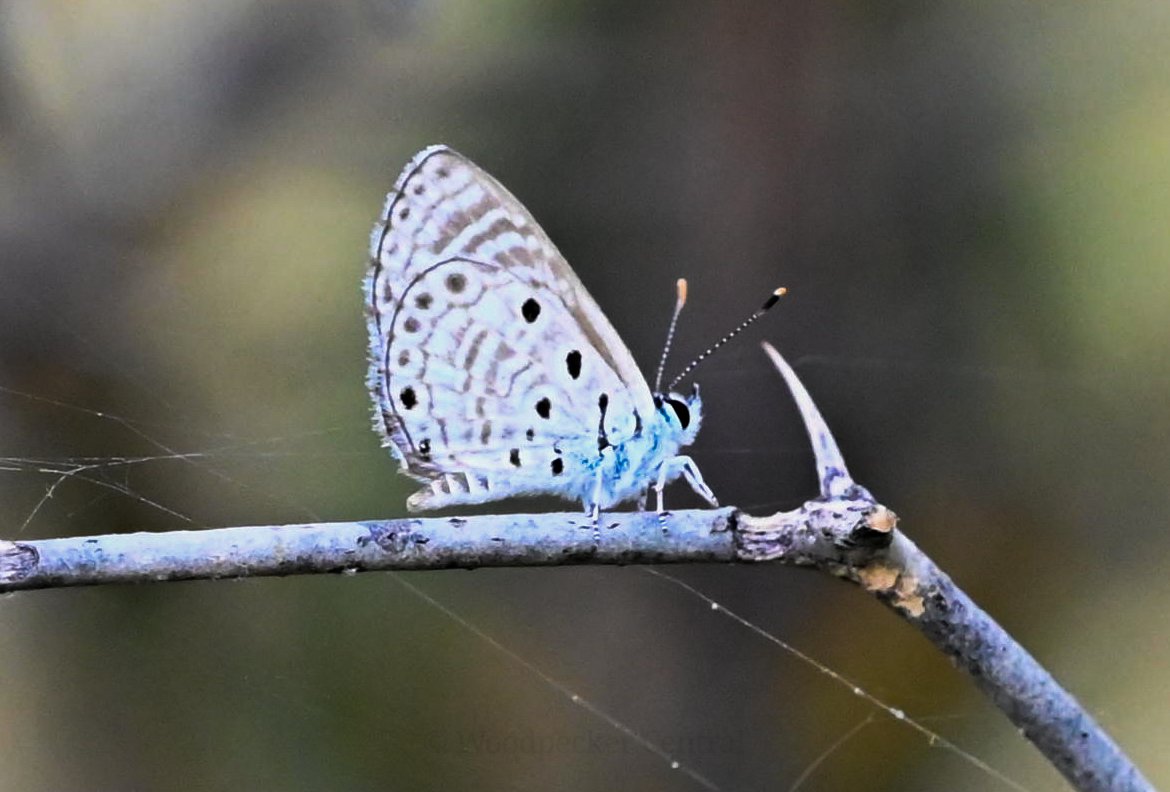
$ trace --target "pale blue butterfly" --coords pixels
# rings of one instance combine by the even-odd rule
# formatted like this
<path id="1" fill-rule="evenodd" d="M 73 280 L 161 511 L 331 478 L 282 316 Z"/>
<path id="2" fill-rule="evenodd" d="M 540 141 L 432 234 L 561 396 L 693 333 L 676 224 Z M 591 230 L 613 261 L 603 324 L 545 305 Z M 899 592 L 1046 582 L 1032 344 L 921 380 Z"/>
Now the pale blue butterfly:
<path id="1" fill-rule="evenodd" d="M 643 507 L 649 487 L 655 488 L 661 513 L 663 486 L 681 476 L 712 506 L 718 503 L 692 459 L 678 452 L 693 442 L 700 426 L 701 402 L 697 385 L 690 395 L 653 393 L 623 342 L 557 249 L 522 204 L 491 176 L 446 146 L 431 146 L 416 155 L 401 174 L 372 235 L 372 260 L 365 284 L 371 363 L 368 383 L 374 400 L 374 427 L 401 462 L 403 472 L 427 484 L 406 500 L 411 511 L 491 501 L 518 495 L 550 494 L 581 502 L 596 521 L 599 511 L 634 498 Z"/>

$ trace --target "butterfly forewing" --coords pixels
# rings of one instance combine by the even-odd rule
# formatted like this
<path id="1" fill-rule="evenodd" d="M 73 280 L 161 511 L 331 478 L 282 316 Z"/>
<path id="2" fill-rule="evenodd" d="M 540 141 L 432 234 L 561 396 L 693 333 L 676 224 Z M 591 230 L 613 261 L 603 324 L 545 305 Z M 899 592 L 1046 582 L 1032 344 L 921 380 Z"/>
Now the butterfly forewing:
<path id="1" fill-rule="evenodd" d="M 601 416 L 605 412 L 605 434 L 629 438 L 640 419 L 654 411 L 649 388 L 619 337 L 551 242 L 520 203 L 491 177 L 452 150 L 435 146 L 419 154 L 406 169 L 388 198 L 381 224 L 375 230 L 367 291 L 371 341 L 371 384 L 379 410 L 374 420 L 410 473 L 433 484 L 410 500 L 413 507 L 484 501 L 520 493 L 565 492 L 587 472 L 573 468 L 574 451 L 597 450 Z"/>

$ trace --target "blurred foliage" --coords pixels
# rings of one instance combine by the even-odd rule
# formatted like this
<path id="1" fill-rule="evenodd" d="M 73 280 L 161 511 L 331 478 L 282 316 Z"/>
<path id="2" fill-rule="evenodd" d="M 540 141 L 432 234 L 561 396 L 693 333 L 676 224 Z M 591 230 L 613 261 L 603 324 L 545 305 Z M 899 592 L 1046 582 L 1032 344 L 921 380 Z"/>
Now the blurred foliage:
<path id="1" fill-rule="evenodd" d="M 1163 747 L 1170 687 L 1166 520 L 1170 510 L 1170 267 L 1170 76 L 1165 52 L 1170 6 L 1158 3 L 991 4 L 494 2 L 11 2 L 0 7 L 0 380 L 1 536 L 14 538 L 401 515 L 409 485 L 369 431 L 360 284 L 369 229 L 400 166 L 422 145 L 447 141 L 497 175 L 534 211 L 647 368 L 657 359 L 677 276 L 692 282 L 674 365 L 680 366 L 781 283 L 792 290 L 777 314 L 699 370 L 707 415 L 695 455 L 721 500 L 759 511 L 793 506 L 814 491 L 809 453 L 783 388 L 755 345 L 768 336 L 793 360 L 840 438 L 856 475 L 903 516 L 903 526 L 1098 715 L 1156 783 L 1170 779 Z M 27 593 L 1 603 L 0 788 L 520 789 L 687 788 L 660 760 L 557 693 L 521 663 L 384 575 Z M 800 789 L 995 789 L 994 779 L 868 709 L 846 691 L 664 583 L 632 569 L 564 569 L 401 575 L 496 640 L 726 789 L 786 788 L 810 770 Z M 985 701 L 910 630 L 850 589 L 787 569 L 715 567 L 673 571 L 1034 790 L 1063 788 L 1060 780 Z M 64 478 L 38 471 L 74 459 L 78 470 Z"/>

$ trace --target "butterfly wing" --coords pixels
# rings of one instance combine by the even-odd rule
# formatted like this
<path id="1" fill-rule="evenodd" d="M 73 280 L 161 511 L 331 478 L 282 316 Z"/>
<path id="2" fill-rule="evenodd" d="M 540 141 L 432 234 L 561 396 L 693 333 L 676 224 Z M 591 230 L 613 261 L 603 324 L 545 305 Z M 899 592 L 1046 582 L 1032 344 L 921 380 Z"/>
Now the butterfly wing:
<path id="1" fill-rule="evenodd" d="M 462 156 L 444 147 L 431 147 L 418 154 L 401 174 L 372 238 L 372 262 L 366 282 L 371 351 L 370 386 L 375 399 L 375 426 L 396 451 L 406 472 L 431 484 L 407 501 L 411 509 L 483 501 L 524 493 L 555 493 L 582 500 L 592 475 L 577 462 L 590 446 L 596 455 L 600 436 L 628 437 L 653 409 L 652 395 L 628 350 L 572 270 L 526 209 L 499 183 Z"/>

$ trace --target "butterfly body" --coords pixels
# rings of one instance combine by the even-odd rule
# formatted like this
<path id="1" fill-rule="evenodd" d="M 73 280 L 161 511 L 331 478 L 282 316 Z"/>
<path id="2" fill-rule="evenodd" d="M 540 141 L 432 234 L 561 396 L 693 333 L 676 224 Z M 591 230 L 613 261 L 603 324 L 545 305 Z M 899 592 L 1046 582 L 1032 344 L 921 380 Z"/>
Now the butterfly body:
<path id="1" fill-rule="evenodd" d="M 555 494 L 579 502 L 592 513 L 658 490 L 681 474 L 708 500 L 715 502 L 690 458 L 678 454 L 697 434 L 701 406 L 697 390 L 690 396 L 653 394 L 625 345 L 552 243 L 520 203 L 494 179 L 451 149 L 436 145 L 417 154 L 399 178 L 372 237 L 372 260 L 365 284 L 371 359 L 369 383 L 375 406 L 374 427 L 399 460 L 405 473 L 427 484 L 406 501 L 411 511 L 491 501 L 517 495 Z"/>

